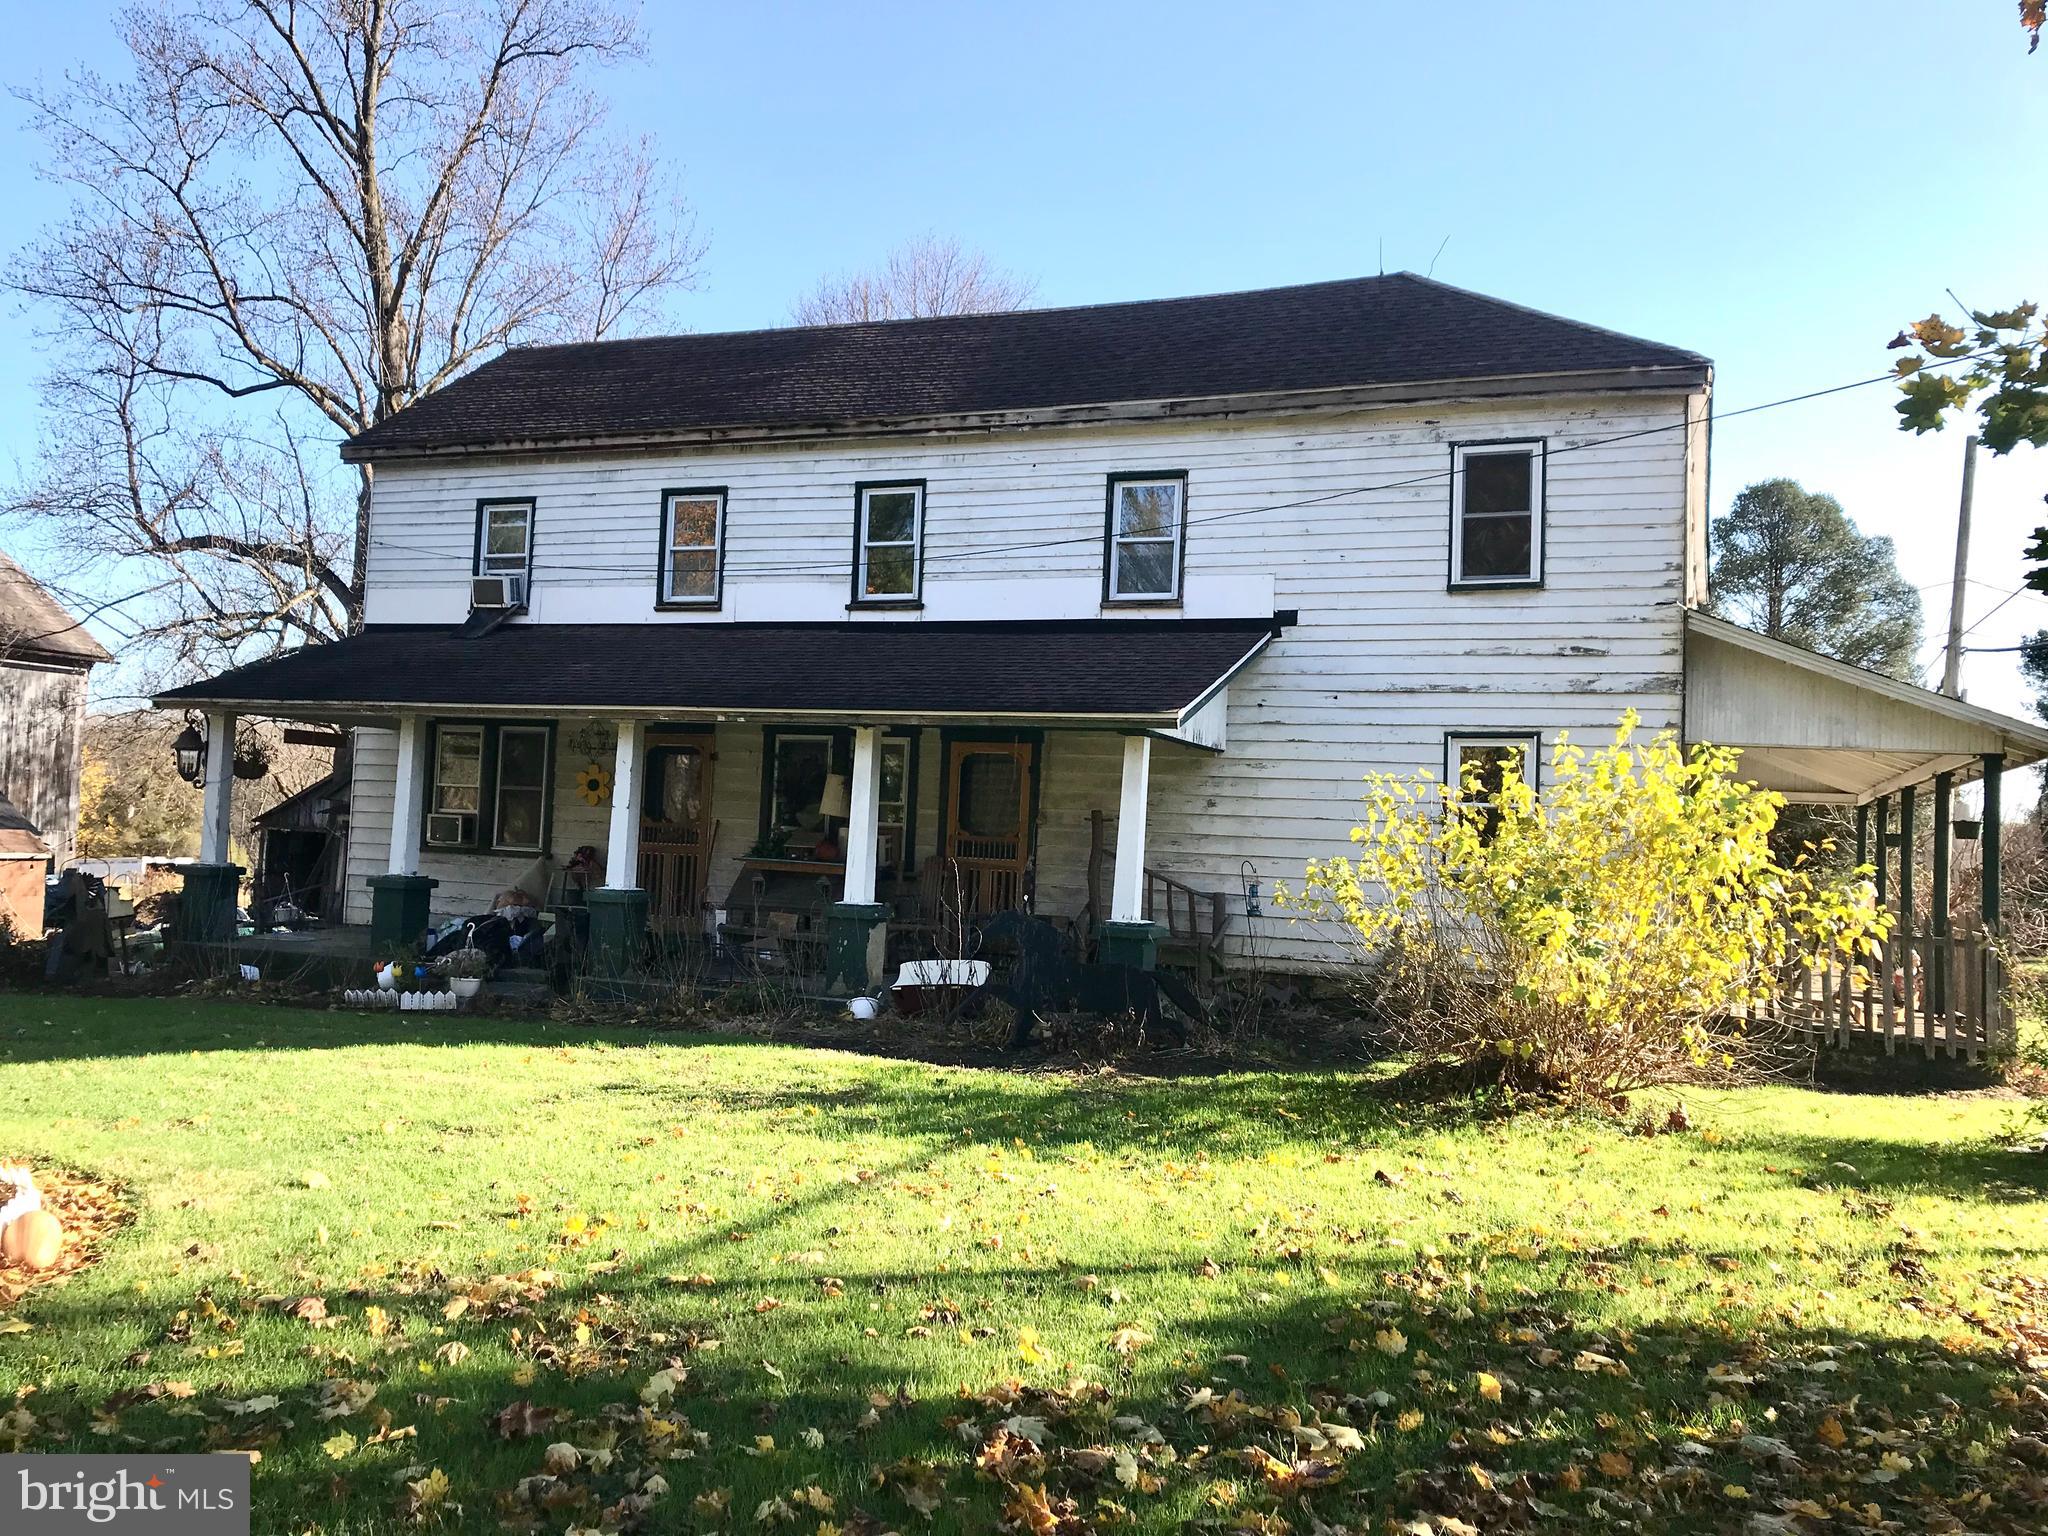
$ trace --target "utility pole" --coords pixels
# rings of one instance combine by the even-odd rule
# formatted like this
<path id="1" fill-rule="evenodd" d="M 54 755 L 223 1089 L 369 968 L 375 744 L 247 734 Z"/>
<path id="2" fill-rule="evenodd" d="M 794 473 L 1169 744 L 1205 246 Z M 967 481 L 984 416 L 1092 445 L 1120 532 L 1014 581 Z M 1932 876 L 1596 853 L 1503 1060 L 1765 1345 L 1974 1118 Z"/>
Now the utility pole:
<path id="1" fill-rule="evenodd" d="M 1956 549 L 1942 692 L 1951 697 L 1961 698 L 1960 679 L 1969 545 L 1978 437 L 1972 433 L 1966 439 L 1956 543 Z"/>

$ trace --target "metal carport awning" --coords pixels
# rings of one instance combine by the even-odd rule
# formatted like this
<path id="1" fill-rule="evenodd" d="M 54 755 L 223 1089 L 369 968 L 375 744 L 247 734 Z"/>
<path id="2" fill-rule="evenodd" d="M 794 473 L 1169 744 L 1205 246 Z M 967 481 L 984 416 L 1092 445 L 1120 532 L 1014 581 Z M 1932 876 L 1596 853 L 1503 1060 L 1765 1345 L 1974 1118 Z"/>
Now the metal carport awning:
<path id="1" fill-rule="evenodd" d="M 1740 748 L 1742 775 L 1797 802 L 1859 806 L 1942 775 L 1957 784 L 1979 776 L 1988 757 L 2009 768 L 2048 759 L 2048 728 L 1865 670 L 1762 635 L 1701 612 L 1686 613 L 1685 740 Z"/>

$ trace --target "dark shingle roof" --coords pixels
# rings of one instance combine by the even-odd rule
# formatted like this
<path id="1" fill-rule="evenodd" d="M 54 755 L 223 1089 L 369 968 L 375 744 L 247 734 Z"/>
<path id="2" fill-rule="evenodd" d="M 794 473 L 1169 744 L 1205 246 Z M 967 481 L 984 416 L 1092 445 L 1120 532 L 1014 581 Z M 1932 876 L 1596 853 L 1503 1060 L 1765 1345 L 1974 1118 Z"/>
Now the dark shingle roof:
<path id="1" fill-rule="evenodd" d="M 11 656 L 54 662 L 89 666 L 112 659 L 106 649 L 11 558 L 0 552 L 0 662 Z"/>
<path id="2" fill-rule="evenodd" d="M 845 325 L 670 336 L 511 350 L 350 441 L 348 456 L 500 443 L 597 440 L 716 430 L 826 428 L 913 418 L 1528 376 L 1708 366 L 1698 354 L 1575 322 L 1404 273 L 1213 296 Z"/>
<path id="3" fill-rule="evenodd" d="M 161 694 L 157 703 L 348 704 L 395 708 L 457 707 L 498 711 L 647 710 L 865 714 L 872 718 L 945 715 L 1105 717 L 1128 720 L 1176 717 L 1200 700 L 1273 632 L 1277 620 L 1121 620 L 992 622 L 509 624 L 481 635 L 465 634 L 462 626 L 372 625 L 350 638 L 295 651 Z"/>

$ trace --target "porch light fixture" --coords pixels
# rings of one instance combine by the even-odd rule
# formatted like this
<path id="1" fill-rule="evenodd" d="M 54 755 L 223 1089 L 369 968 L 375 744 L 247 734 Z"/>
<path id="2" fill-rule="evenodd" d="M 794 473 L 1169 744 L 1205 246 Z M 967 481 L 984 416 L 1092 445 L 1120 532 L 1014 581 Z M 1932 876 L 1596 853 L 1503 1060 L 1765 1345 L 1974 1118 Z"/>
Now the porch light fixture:
<path id="1" fill-rule="evenodd" d="M 178 774 L 186 782 L 195 786 L 203 786 L 206 745 L 206 739 L 193 723 L 188 722 L 174 742 L 174 752 Z"/>

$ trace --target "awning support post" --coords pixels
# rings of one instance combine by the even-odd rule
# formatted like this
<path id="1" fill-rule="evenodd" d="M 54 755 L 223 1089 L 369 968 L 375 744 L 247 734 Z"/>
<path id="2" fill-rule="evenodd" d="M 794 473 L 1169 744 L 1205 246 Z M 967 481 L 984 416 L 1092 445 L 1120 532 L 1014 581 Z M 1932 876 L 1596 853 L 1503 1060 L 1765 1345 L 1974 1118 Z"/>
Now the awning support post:
<path id="1" fill-rule="evenodd" d="M 1872 804 L 1874 831 L 1875 879 L 1877 904 L 1882 908 L 1888 904 L 1889 890 L 1889 860 L 1887 851 L 1890 816 L 1888 797 L 1880 796 Z"/>
<path id="2" fill-rule="evenodd" d="M 1988 753 L 1983 756 L 1983 800 L 1981 842 L 1982 856 L 1981 906 L 1983 923 L 1987 931 L 1996 933 L 2001 921 L 2001 845 L 2002 813 L 2001 796 L 2004 753 Z"/>
<path id="3" fill-rule="evenodd" d="M 234 746 L 237 718 L 230 712 L 208 712 L 205 717 L 206 731 L 205 772 L 199 862 L 182 868 L 182 893 L 173 932 L 183 942 L 229 944 L 236 938 L 239 883 L 243 870 L 230 862 Z"/>
<path id="4" fill-rule="evenodd" d="M 857 726 L 853 733 L 852 768 L 847 805 L 848 821 L 843 836 L 845 866 L 842 898 L 828 913 L 827 987 L 840 995 L 865 994 L 880 982 L 885 963 L 889 907 L 877 901 L 877 845 L 879 833 L 879 726 Z"/>
<path id="5" fill-rule="evenodd" d="M 845 869 L 842 901 L 849 904 L 871 904 L 875 901 L 877 872 L 876 859 L 879 830 L 879 728 L 863 725 L 854 730 L 848 805 L 848 823 L 844 833 Z"/>
<path id="6" fill-rule="evenodd" d="M 1125 736 L 1110 915 L 1099 933 L 1099 953 L 1103 962 L 1150 970 L 1156 966 L 1159 929 L 1144 916 L 1145 873 L 1151 737 L 1141 734 Z"/>
<path id="7" fill-rule="evenodd" d="M 1903 932 L 1911 934 L 1914 921 L 1915 789 L 1909 785 L 1901 790 L 1899 796 L 1900 847 L 1899 872 L 1899 893 Z"/>
<path id="8" fill-rule="evenodd" d="M 1953 790 L 1953 774 L 1946 772 L 1935 775 L 1933 782 L 1933 835 L 1930 934 L 1938 940 L 1945 940 L 1950 932 L 1951 799 Z M 1929 1006 L 1932 1013 L 1945 1014 L 1947 1010 L 1948 952 L 1946 944 L 1937 944 L 1931 952 L 1934 963 L 1930 973 Z"/>
<path id="9" fill-rule="evenodd" d="M 397 733 L 397 755 L 388 848 L 387 874 L 407 877 L 418 872 L 430 729 L 417 713 L 399 717 Z"/>
<path id="10" fill-rule="evenodd" d="M 232 713 L 210 712 L 205 715 L 206 731 L 206 750 L 203 807 L 199 856 L 202 864 L 227 865 L 230 861 L 233 771 L 237 717 Z"/>
<path id="11" fill-rule="evenodd" d="M 617 721 L 605 884 L 585 893 L 590 922 L 588 955 L 592 966 L 601 976 L 618 977 L 631 971 L 640 963 L 647 929 L 649 894 L 638 885 L 645 724 L 639 720 Z"/>
<path id="12" fill-rule="evenodd" d="M 644 724 L 638 720 L 622 720 L 617 723 L 615 759 L 612 783 L 605 888 L 622 890 L 638 888 L 639 845 L 642 805 L 642 765 L 644 753 Z"/>
<path id="13" fill-rule="evenodd" d="M 405 714 L 398 718 L 396 764 L 386 873 L 367 880 L 372 890 L 371 940 L 380 950 L 404 948 L 419 943 L 430 922 L 431 894 L 439 882 L 418 872 L 432 731 L 428 722 L 418 714 Z"/>
<path id="14" fill-rule="evenodd" d="M 1867 804 L 1856 806 L 1854 857 L 1855 866 L 1860 868 L 1869 863 L 1869 836 L 1870 808 Z"/>

